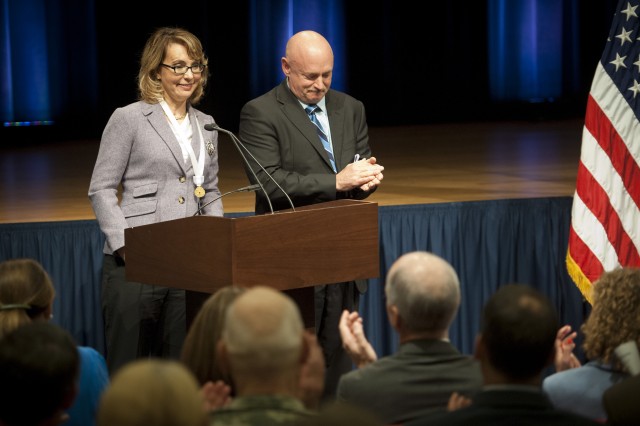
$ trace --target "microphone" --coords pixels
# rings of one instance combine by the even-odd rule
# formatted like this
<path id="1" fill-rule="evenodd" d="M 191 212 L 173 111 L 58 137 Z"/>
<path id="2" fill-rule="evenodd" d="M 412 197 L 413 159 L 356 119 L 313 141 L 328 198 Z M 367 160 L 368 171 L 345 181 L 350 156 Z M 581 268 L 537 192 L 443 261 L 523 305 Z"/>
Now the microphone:
<path id="1" fill-rule="evenodd" d="M 229 191 L 225 193 L 220 195 L 212 200 L 201 206 L 196 211 L 193 215 L 194 216 L 201 214 L 201 211 L 207 206 L 225 196 L 233 193 L 242 192 L 255 191 L 261 188 L 261 185 L 257 184 L 247 186 Z"/>
<path id="2" fill-rule="evenodd" d="M 237 136 L 231 132 L 218 126 L 215 122 L 210 124 L 205 124 L 203 129 L 210 131 L 218 131 L 227 134 L 230 138 L 243 159 L 246 165 L 255 179 L 266 198 L 272 215 L 274 212 L 270 198 L 264 187 L 251 166 L 243 152 L 243 150 L 249 155 L 256 164 L 286 197 L 291 207 L 292 211 L 295 211 L 295 207 L 290 197 L 287 193 L 261 164 L 244 144 L 240 140 Z"/>

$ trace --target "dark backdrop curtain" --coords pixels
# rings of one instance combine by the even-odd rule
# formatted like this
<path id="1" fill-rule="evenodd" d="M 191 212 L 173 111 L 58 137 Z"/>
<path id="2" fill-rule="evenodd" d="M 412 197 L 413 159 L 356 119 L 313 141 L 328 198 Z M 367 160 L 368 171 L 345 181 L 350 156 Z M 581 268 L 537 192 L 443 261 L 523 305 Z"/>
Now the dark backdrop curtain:
<path id="1" fill-rule="evenodd" d="M 58 131 L 63 129 L 66 135 L 78 135 L 80 129 L 96 123 L 93 119 L 98 105 L 98 78 L 94 0 L 0 0 L 0 121 L 13 122 L 54 121 Z"/>
<path id="2" fill-rule="evenodd" d="M 0 117 L 3 121 L 55 119 L 59 137 L 99 137 L 112 110 L 136 100 L 136 78 L 142 45 L 153 30 L 161 26 L 183 26 L 199 36 L 210 59 L 210 85 L 200 108 L 213 115 L 222 126 L 236 131 L 241 107 L 245 102 L 277 85 L 283 78 L 279 66 L 287 36 L 301 29 L 314 29 L 324 33 L 334 46 L 336 56 L 334 88 L 342 89 L 364 102 L 371 126 L 415 124 L 479 119 L 542 118 L 583 114 L 589 85 L 608 33 L 615 1 L 582 2 L 575 0 L 498 0 L 414 3 L 407 0 L 375 0 L 365 3 L 340 0 L 245 0 L 214 3 L 208 0 L 193 0 L 182 13 L 173 8 L 123 0 L 0 0 Z M 23 142 L 28 133 L 10 134 Z M 534 80 L 521 94 L 522 83 Z M 51 139 L 51 135 L 37 139 L 41 143 Z"/>
<path id="3" fill-rule="evenodd" d="M 607 37 L 616 2 L 612 0 L 589 2 L 570 0 L 516 0 L 446 1 L 422 3 L 403 0 L 378 0 L 367 3 L 367 8 L 356 2 L 345 2 L 347 52 L 347 86 L 350 93 L 363 101 L 367 108 L 368 120 L 375 125 L 399 125 L 453 121 L 519 118 L 536 119 L 583 115 L 586 97 L 596 65 Z M 532 82 L 529 92 L 521 92 L 520 82 Z M 505 84 L 504 92 L 492 91 L 492 85 Z"/>

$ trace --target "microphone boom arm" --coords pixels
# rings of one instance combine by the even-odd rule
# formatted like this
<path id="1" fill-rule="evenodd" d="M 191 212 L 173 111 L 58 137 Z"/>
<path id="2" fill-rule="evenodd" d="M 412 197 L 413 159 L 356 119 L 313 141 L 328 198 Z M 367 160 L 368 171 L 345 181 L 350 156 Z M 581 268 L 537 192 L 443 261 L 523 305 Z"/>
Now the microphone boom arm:
<path id="1" fill-rule="evenodd" d="M 216 197 L 212 200 L 199 207 L 198 210 L 192 215 L 195 216 L 201 214 L 202 210 L 209 205 L 222 198 L 223 197 L 232 193 L 250 191 L 254 191 L 261 188 L 261 185 L 257 184 L 252 184 L 254 185 L 247 186 L 237 189 L 229 191 Z"/>
<path id="2" fill-rule="evenodd" d="M 230 131 L 220 128 L 216 123 L 204 125 L 205 130 L 216 130 L 227 134 L 230 138 L 246 164 L 248 166 L 251 173 L 260 187 L 266 198 L 272 215 L 274 212 L 270 198 L 261 182 L 258 178 L 255 172 L 248 161 L 242 150 L 244 150 L 260 168 L 266 175 L 286 197 L 291 207 L 292 211 L 295 211 L 295 207 L 289 195 L 254 156 L 246 146 Z"/>

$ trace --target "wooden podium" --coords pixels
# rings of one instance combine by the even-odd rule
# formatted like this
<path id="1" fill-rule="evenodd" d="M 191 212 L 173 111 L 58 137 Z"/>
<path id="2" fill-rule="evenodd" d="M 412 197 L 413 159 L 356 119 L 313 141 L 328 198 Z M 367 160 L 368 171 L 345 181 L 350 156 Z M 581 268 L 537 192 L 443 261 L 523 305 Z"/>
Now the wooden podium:
<path id="1" fill-rule="evenodd" d="M 126 229 L 125 234 L 127 280 L 187 290 L 187 318 L 189 323 L 205 297 L 222 287 L 232 285 L 247 287 L 265 285 L 287 292 L 298 302 L 307 328 L 314 326 L 313 286 L 375 277 L 379 277 L 378 203 L 351 200 L 337 200 L 269 214 L 234 218 L 196 216 Z"/>

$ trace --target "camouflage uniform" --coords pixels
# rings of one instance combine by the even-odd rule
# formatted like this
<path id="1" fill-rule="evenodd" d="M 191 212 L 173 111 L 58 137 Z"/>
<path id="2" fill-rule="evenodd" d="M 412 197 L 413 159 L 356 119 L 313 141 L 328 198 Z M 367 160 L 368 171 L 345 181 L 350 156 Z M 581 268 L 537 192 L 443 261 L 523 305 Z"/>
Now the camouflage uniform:
<path id="1" fill-rule="evenodd" d="M 211 413 L 211 426 L 252 426 L 289 425 L 304 424 L 304 422 L 317 414 L 306 409 L 301 401 L 293 397 L 284 395 L 256 395 L 252 396 L 236 397 L 229 406 L 216 410 Z"/>

